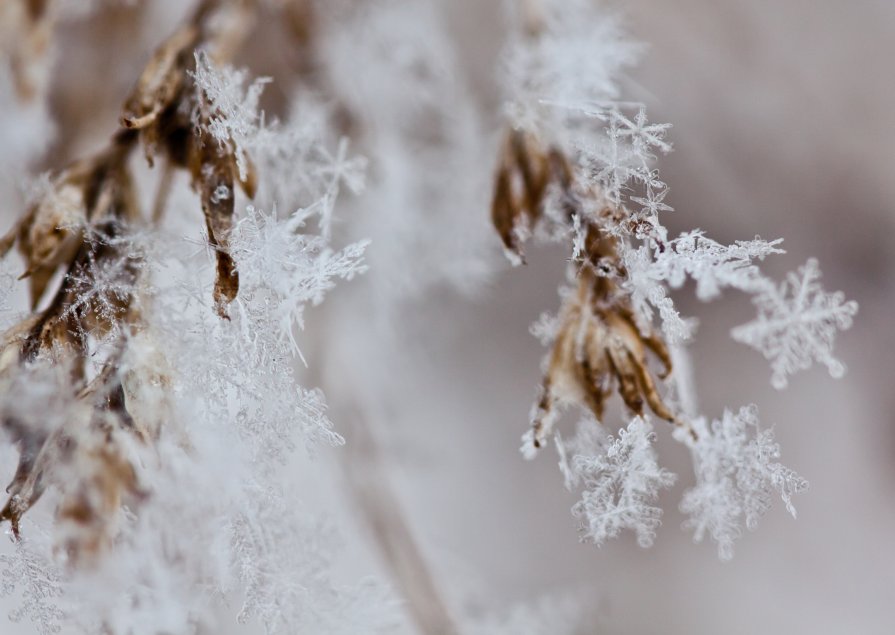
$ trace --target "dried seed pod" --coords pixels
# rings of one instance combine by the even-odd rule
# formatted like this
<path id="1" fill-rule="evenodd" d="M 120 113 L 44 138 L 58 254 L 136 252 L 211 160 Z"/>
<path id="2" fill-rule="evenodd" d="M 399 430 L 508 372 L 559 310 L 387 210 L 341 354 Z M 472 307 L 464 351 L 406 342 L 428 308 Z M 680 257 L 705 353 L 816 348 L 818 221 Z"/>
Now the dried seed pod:
<path id="1" fill-rule="evenodd" d="M 110 544 L 113 537 L 121 504 L 127 498 L 137 502 L 147 495 L 140 485 L 133 461 L 128 457 L 127 446 L 130 438 L 140 439 L 132 435 L 133 422 L 125 407 L 121 378 L 117 368 L 120 355 L 116 355 L 91 384 L 79 396 L 79 401 L 91 404 L 93 408 L 87 428 L 75 436 L 69 431 L 65 456 L 53 467 L 62 483 L 62 499 L 56 514 L 63 533 L 61 543 L 73 564 L 90 564 Z"/>
<path id="2" fill-rule="evenodd" d="M 670 355 L 663 341 L 656 335 L 644 336 L 635 324 L 633 312 L 623 299 L 612 299 L 612 283 L 585 269 L 578 277 L 578 290 L 566 298 L 560 317 L 561 325 L 555 339 L 542 385 L 542 391 L 533 425 L 535 447 L 540 447 L 549 435 L 553 411 L 557 402 L 579 404 L 591 411 L 599 421 L 602 417 L 605 402 L 615 386 L 627 407 L 636 414 L 643 415 L 645 402 L 656 415 L 670 422 L 677 423 L 675 416 L 659 395 L 656 384 L 648 367 L 647 351 L 652 351 L 664 365 L 663 378 L 672 371 Z"/>
<path id="3" fill-rule="evenodd" d="M 229 236 L 232 226 L 234 210 L 234 166 L 233 155 L 224 153 L 214 144 L 206 144 L 201 150 L 198 182 L 193 185 L 199 190 L 208 233 L 208 241 L 215 250 L 216 262 L 216 275 L 214 289 L 215 310 L 223 318 L 229 319 L 226 307 L 238 295 L 239 279 L 235 263 L 229 253 Z"/>
<path id="4" fill-rule="evenodd" d="M 186 24 L 179 29 L 157 48 L 151 59 L 144 69 L 133 91 L 125 101 L 121 124 L 126 128 L 143 130 L 154 124 L 162 113 L 177 103 L 187 79 L 187 69 L 192 57 L 192 52 L 199 40 L 200 30 L 195 24 Z"/>
<path id="5" fill-rule="evenodd" d="M 124 393 L 118 367 L 122 345 L 100 372 L 84 389 L 77 389 L 82 383 L 64 381 L 71 373 L 55 360 L 49 366 L 40 361 L 20 366 L 17 374 L 3 377 L 3 389 L 14 389 L 20 383 L 42 386 L 50 398 L 61 402 L 51 411 L 57 415 L 57 421 L 46 422 L 42 411 L 7 403 L 0 413 L 0 423 L 19 448 L 19 461 L 15 475 L 7 490 L 9 498 L 0 512 L 0 521 L 9 521 L 17 537 L 22 516 L 38 501 L 48 487 L 56 487 L 62 496 L 56 515 L 65 530 L 64 546 L 72 562 L 93 559 L 111 540 L 120 503 L 126 496 L 136 501 L 146 495 L 139 486 L 134 464 L 127 450 L 128 438 L 143 440 L 135 431 L 125 407 Z M 78 363 L 70 358 L 68 363 Z"/>
<path id="6" fill-rule="evenodd" d="M 86 220 L 85 188 L 86 178 L 84 165 L 74 165 L 55 178 L 49 193 L 34 204 L 27 212 L 0 241 L 0 257 L 5 256 L 15 243 L 27 266 L 21 278 L 29 277 L 31 304 L 33 310 L 42 296 L 50 279 L 59 267 L 71 261 L 80 246 L 80 227 Z"/>
<path id="7" fill-rule="evenodd" d="M 82 565 L 91 563 L 111 544 L 122 499 L 129 495 L 137 500 L 144 496 L 138 485 L 138 479 L 132 463 L 119 453 L 114 444 L 106 440 L 89 449 L 81 450 L 77 472 L 79 479 L 76 487 L 65 495 L 56 513 L 63 535 L 60 542 L 72 564 Z"/>
<path id="8" fill-rule="evenodd" d="M 69 373 L 66 362 L 55 365 L 43 363 L 11 365 L 5 368 L 0 378 L 0 388 L 4 393 L 30 395 L 28 400 L 4 400 L 0 405 L 0 425 L 19 450 L 19 461 L 14 477 L 6 490 L 10 496 L 0 513 L 0 521 L 10 520 L 14 534 L 18 535 L 20 518 L 41 496 L 47 484 L 47 469 L 56 463 L 56 459 L 63 446 L 60 442 L 63 421 L 74 424 L 89 415 L 89 409 L 75 400 L 76 388 L 68 381 Z M 54 408 L 44 410 L 48 402 Z"/>
<path id="9" fill-rule="evenodd" d="M 234 183 L 238 183 L 247 196 L 253 198 L 257 188 L 257 175 L 253 164 L 245 156 L 244 169 L 240 171 L 233 143 L 215 143 L 202 134 L 213 114 L 205 96 L 196 91 L 191 71 L 195 68 L 195 50 L 200 46 L 209 51 L 209 56 L 220 59 L 229 57 L 245 36 L 254 11 L 253 2 L 205 0 L 200 3 L 189 22 L 161 45 L 145 69 L 132 94 L 125 103 L 122 125 L 138 130 L 150 165 L 158 152 L 163 152 L 166 159 L 166 174 L 175 166 L 189 171 L 193 188 L 200 196 L 210 244 L 216 250 L 216 275 L 214 291 L 215 310 L 222 317 L 227 318 L 226 307 L 238 294 L 238 275 L 228 249 L 228 238 L 234 214 Z M 162 178 L 153 215 L 155 222 L 161 220 L 166 190 L 171 178 L 170 174 Z"/>
<path id="10" fill-rule="evenodd" d="M 165 41 L 149 62 L 125 104 L 120 129 L 101 153 L 74 163 L 56 177 L 49 192 L 0 241 L 0 258 L 16 245 L 24 257 L 35 307 L 45 295 L 49 280 L 61 269 L 66 273 L 46 307 L 4 334 L 0 346 L 0 390 L 16 392 L 16 382 L 29 383 L 29 394 L 35 394 L 34 369 L 49 368 L 55 375 L 41 380 L 48 396 L 66 400 L 47 411 L 42 406 L 16 411 L 14 399 L 0 402 L 0 425 L 19 447 L 19 462 L 0 521 L 9 520 L 17 536 L 20 519 L 50 485 L 58 488 L 62 497 L 56 516 L 66 531 L 62 543 L 72 562 L 91 561 L 111 542 L 122 501 L 143 498 L 134 461 L 128 451 L 133 440 L 143 444 L 156 439 L 165 416 L 158 411 L 163 399 L 145 389 L 146 382 L 165 386 L 164 361 L 152 360 L 151 370 L 127 360 L 126 351 L 142 328 L 133 295 L 140 267 L 124 232 L 141 217 L 127 160 L 140 140 L 150 162 L 161 151 L 169 166 L 187 170 L 201 199 L 210 242 L 218 252 L 214 307 L 222 317 L 238 291 L 238 275 L 227 249 L 234 211 L 234 183 L 252 197 L 258 184 L 254 167 L 248 161 L 240 176 L 233 144 L 208 142 L 199 132 L 210 115 L 190 76 L 196 46 L 206 46 L 217 59 L 226 58 L 244 37 L 257 3 L 249 0 L 201 0 L 187 24 Z M 64 412 L 64 419 L 49 423 L 33 412 Z M 101 372 L 89 379 L 88 359 L 104 364 Z"/>
<path id="11" fill-rule="evenodd" d="M 544 147 L 534 135 L 523 130 L 511 130 L 508 134 L 499 160 L 491 209 L 492 221 L 503 243 L 508 256 L 514 264 L 524 263 L 522 245 L 543 216 L 545 200 L 550 186 L 555 186 L 560 194 L 560 204 L 566 217 L 571 218 L 580 209 L 571 167 L 564 154 L 556 147 Z"/>
<path id="12" fill-rule="evenodd" d="M 550 179 L 550 166 L 547 156 L 540 150 L 534 137 L 522 130 L 512 130 L 507 137 L 498 167 L 492 206 L 492 221 L 503 242 L 508 254 L 517 262 L 524 262 L 522 245 L 531 229 L 540 217 L 543 198 Z"/>
<path id="13" fill-rule="evenodd" d="M 125 162 L 135 138 L 132 134 L 117 134 L 109 147 L 91 158 L 74 162 L 53 179 L 50 190 L 40 198 L 0 241 L 0 257 L 4 257 L 15 243 L 26 264 L 22 278 L 29 278 L 32 309 L 36 308 L 52 277 L 60 267 L 67 267 L 76 256 L 83 242 L 83 231 L 86 224 L 109 215 L 135 222 L 140 216 L 132 180 Z"/>

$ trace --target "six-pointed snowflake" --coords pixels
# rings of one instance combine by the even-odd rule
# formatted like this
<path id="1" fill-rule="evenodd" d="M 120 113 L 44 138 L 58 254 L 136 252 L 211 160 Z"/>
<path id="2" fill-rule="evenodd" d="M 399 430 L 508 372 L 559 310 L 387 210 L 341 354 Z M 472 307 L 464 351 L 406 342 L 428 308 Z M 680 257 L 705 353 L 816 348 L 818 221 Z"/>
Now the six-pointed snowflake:
<path id="1" fill-rule="evenodd" d="M 773 386 L 778 389 L 786 388 L 789 375 L 810 367 L 815 361 L 826 365 L 832 377 L 842 377 L 846 367 L 831 354 L 836 331 L 848 329 L 858 308 L 857 302 L 845 300 L 841 292 L 825 293 L 819 282 L 820 274 L 816 260 L 811 259 L 796 272 L 790 273 L 779 286 L 768 282 L 763 285 L 763 290 L 752 299 L 759 311 L 756 320 L 732 329 L 732 338 L 762 352 L 771 363 Z"/>

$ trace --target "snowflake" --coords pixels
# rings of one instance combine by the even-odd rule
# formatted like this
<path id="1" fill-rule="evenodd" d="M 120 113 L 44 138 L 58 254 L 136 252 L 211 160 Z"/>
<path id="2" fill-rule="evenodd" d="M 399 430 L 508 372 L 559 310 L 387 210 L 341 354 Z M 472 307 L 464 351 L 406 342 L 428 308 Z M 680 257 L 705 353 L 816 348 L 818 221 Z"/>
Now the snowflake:
<path id="1" fill-rule="evenodd" d="M 614 77 L 619 70 L 635 61 L 639 49 L 625 38 L 620 22 L 588 0 L 550 0 L 544 3 L 542 31 L 537 39 L 528 38 L 511 41 L 506 59 L 507 88 L 513 99 L 507 109 L 517 124 L 529 125 L 533 123 L 549 125 L 540 107 L 544 99 L 560 104 L 599 103 L 618 97 L 618 87 Z"/>
<path id="2" fill-rule="evenodd" d="M 539 597 L 516 603 L 501 612 L 492 612 L 476 619 L 468 619 L 463 631 L 475 635 L 579 635 L 586 632 L 593 632 L 594 622 L 598 619 L 584 593 L 575 594 L 553 595 Z"/>
<path id="3" fill-rule="evenodd" d="M 795 472 L 774 460 L 780 457 L 780 446 L 776 443 L 772 429 L 762 430 L 759 425 L 757 408 L 753 405 L 741 408 L 738 413 L 724 412 L 722 419 L 713 421 L 709 426 L 704 418 L 695 419 L 692 425 L 698 436 L 697 442 L 678 434 L 691 447 L 698 484 L 685 493 L 680 506 L 682 512 L 689 515 L 684 527 L 694 530 L 694 540 L 699 543 L 708 533 L 718 544 L 719 557 L 724 561 L 733 557 L 733 543 L 742 535 L 742 524 L 752 531 L 770 506 L 774 492 L 780 495 L 788 511 L 795 517 L 796 511 L 792 503 L 792 496 L 807 489 L 808 483 Z"/>
<path id="4" fill-rule="evenodd" d="M 640 204 L 643 208 L 643 213 L 650 216 L 658 216 L 661 211 L 673 211 L 672 207 L 663 202 L 668 193 L 668 188 L 665 188 L 657 190 L 651 187 L 647 187 L 646 198 L 638 197 L 632 197 L 630 201 Z"/>
<path id="5" fill-rule="evenodd" d="M 732 245 L 726 246 L 706 237 L 700 229 L 679 235 L 662 250 L 657 249 L 650 267 L 650 276 L 658 280 L 665 280 L 673 289 L 682 286 L 688 276 L 696 281 L 697 298 L 707 301 L 718 296 L 722 288 L 731 287 L 746 291 L 752 291 L 764 284 L 764 279 L 752 261 L 763 260 L 767 255 L 785 253 L 776 247 L 783 240 L 767 241 L 757 238 L 749 241 L 737 241 Z"/>
<path id="6" fill-rule="evenodd" d="M 641 547 L 652 546 L 656 530 L 661 522 L 662 510 L 652 504 L 661 489 L 670 487 L 675 481 L 675 475 L 657 465 L 655 452 L 652 445 L 655 436 L 647 419 L 635 416 L 625 429 L 620 430 L 617 439 L 594 436 L 589 442 L 591 448 L 589 452 L 582 447 L 580 434 L 578 445 L 566 446 L 559 442 L 561 464 L 566 463 L 564 471 L 567 485 L 583 484 L 582 498 L 573 508 L 573 515 L 580 520 L 583 539 L 600 546 L 607 540 L 618 536 L 624 528 L 634 531 Z M 566 458 L 571 448 L 580 453 L 573 455 L 570 466 Z"/>
<path id="7" fill-rule="evenodd" d="M 636 249 L 628 248 L 623 251 L 623 262 L 627 275 L 622 286 L 629 296 L 635 311 L 638 328 L 644 333 L 652 332 L 653 306 L 657 309 L 661 318 L 663 331 L 670 343 L 679 343 L 690 339 L 695 328 L 695 320 L 683 318 L 675 307 L 673 300 L 669 297 L 662 277 L 656 273 L 650 251 L 645 245 Z"/>
<path id="8" fill-rule="evenodd" d="M 8 318 L 6 314 L 10 313 L 13 310 L 9 299 L 13 292 L 16 280 L 16 276 L 12 273 L 9 265 L 5 262 L 0 263 L 0 317 L 0 327 L 5 327 Z"/>
<path id="9" fill-rule="evenodd" d="M 241 274 L 241 286 L 240 301 L 244 307 L 253 303 L 275 319 L 277 333 L 289 340 L 294 353 L 300 355 L 293 333 L 293 326 L 303 327 L 303 311 L 307 304 L 319 305 L 338 279 L 349 280 L 367 270 L 364 260 L 364 254 L 369 241 L 361 241 L 351 244 L 340 250 L 332 250 L 324 237 L 299 231 L 313 211 L 301 209 L 285 220 L 278 219 L 275 212 L 268 213 L 248 205 L 245 217 L 236 225 L 231 237 L 231 252 Z"/>
<path id="10" fill-rule="evenodd" d="M 596 419 L 591 416 L 586 415 L 577 424 L 575 436 L 568 440 L 563 440 L 558 432 L 555 436 L 555 443 L 559 457 L 559 467 L 564 479 L 564 484 L 567 490 L 571 491 L 581 483 L 582 473 L 576 469 L 576 465 L 572 459 L 578 456 L 590 456 L 603 454 L 612 441 L 605 429 Z"/>
<path id="11" fill-rule="evenodd" d="M 364 189 L 366 172 L 367 160 L 363 157 L 348 155 L 348 139 L 344 137 L 340 139 L 335 155 L 331 153 L 322 145 L 318 147 L 318 153 L 323 161 L 319 172 L 330 179 L 330 188 L 337 188 L 343 182 L 353 194 L 359 193 Z"/>
<path id="12" fill-rule="evenodd" d="M 95 316 L 111 327 L 114 333 L 118 330 L 130 298 L 135 289 L 137 275 L 142 259 L 133 253 L 113 251 L 112 244 L 94 243 L 87 253 L 87 262 L 76 266 L 67 277 L 75 296 L 65 307 L 63 316 L 74 316 L 80 327 L 87 333 L 90 321 L 82 319 L 88 315 Z"/>
<path id="13" fill-rule="evenodd" d="M 0 567 L 2 567 L 2 579 L 0 579 L 0 597 L 9 597 L 19 588 L 23 599 L 21 605 L 10 612 L 9 619 L 15 623 L 27 618 L 34 624 L 41 635 L 49 635 L 61 632 L 61 621 L 65 618 L 65 614 L 58 606 L 59 600 L 63 595 L 61 574 L 53 565 L 31 548 L 26 539 L 21 538 L 15 543 L 12 555 L 0 555 Z"/>
<path id="14" fill-rule="evenodd" d="M 844 365 L 832 356 L 832 348 L 837 330 L 848 330 L 858 309 L 857 302 L 845 301 L 842 292 L 825 293 L 819 283 L 820 274 L 816 260 L 810 259 L 797 273 L 793 272 L 778 286 L 767 282 L 753 300 L 759 311 L 757 319 L 733 329 L 731 334 L 734 339 L 760 351 L 771 362 L 773 386 L 778 389 L 786 388 L 788 375 L 810 367 L 814 361 L 825 364 L 832 377 L 841 377 L 845 371 Z"/>
<path id="15" fill-rule="evenodd" d="M 270 78 L 265 77 L 257 78 L 246 87 L 248 71 L 227 66 L 219 68 L 215 66 L 205 51 L 195 51 L 195 72 L 191 73 L 201 97 L 212 108 L 212 113 L 205 127 L 207 133 L 221 145 L 232 142 L 236 150 L 236 157 L 240 181 L 246 181 L 248 174 L 248 159 L 246 155 L 246 146 L 257 133 L 264 120 L 258 110 L 259 100 L 265 84 L 271 82 Z"/>
<path id="16" fill-rule="evenodd" d="M 621 202 L 623 193 L 631 179 L 643 174 L 643 160 L 622 136 L 617 121 L 613 118 L 605 129 L 605 138 L 598 144 L 580 144 L 578 148 L 593 181 L 603 188 L 606 198 L 617 205 Z"/>
<path id="17" fill-rule="evenodd" d="M 641 106 L 633 120 L 629 119 L 619 110 L 612 111 L 612 115 L 621 126 L 617 134 L 622 137 L 630 137 L 634 146 L 640 152 L 645 154 L 649 152 L 650 148 L 655 147 L 666 154 L 672 151 L 672 145 L 663 139 L 672 124 L 648 124 L 645 108 Z"/>
<path id="18" fill-rule="evenodd" d="M 234 561 L 239 577 L 245 586 L 244 600 L 237 619 L 243 624 L 253 619 L 260 620 L 267 635 L 279 633 L 324 633 L 343 634 L 393 632 L 391 609 L 396 605 L 385 588 L 370 580 L 364 580 L 354 587 L 338 587 L 330 576 L 331 558 L 334 552 L 333 528 L 322 522 L 311 519 L 279 490 L 254 485 L 248 487 L 249 498 L 246 510 L 235 515 L 230 524 Z"/>

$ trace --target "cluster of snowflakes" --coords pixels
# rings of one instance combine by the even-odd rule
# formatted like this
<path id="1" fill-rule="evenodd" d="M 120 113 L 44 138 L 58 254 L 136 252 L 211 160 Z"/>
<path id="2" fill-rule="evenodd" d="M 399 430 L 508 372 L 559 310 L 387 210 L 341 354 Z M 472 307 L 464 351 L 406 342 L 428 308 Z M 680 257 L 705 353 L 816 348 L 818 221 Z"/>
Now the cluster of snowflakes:
<path id="1" fill-rule="evenodd" d="M 293 367 L 302 354 L 294 331 L 302 329 L 305 306 L 319 304 L 336 283 L 366 272 L 364 240 L 336 249 L 330 242 L 333 209 L 341 189 L 358 191 L 364 186 L 364 160 L 349 155 L 347 143 L 328 133 L 328 113 L 322 103 L 303 101 L 287 122 L 268 121 L 257 111 L 262 82 L 248 83 L 246 72 L 217 66 L 200 52 L 194 80 L 213 115 L 202 130 L 212 143 L 233 144 L 240 157 L 240 171 L 258 169 L 259 191 L 253 206 L 241 201 L 228 245 L 240 277 L 240 294 L 231 306 L 231 320 L 220 320 L 210 308 L 215 254 L 198 238 L 199 201 L 185 189 L 173 192 L 168 221 L 159 228 L 115 227 L 115 232 L 92 232 L 85 235 L 90 250 L 114 250 L 117 257 L 94 261 L 68 274 L 81 291 L 66 310 L 76 318 L 86 306 L 110 318 L 120 317 L 122 302 L 133 294 L 132 310 L 140 311 L 141 329 L 120 333 L 127 341 L 121 364 L 129 411 L 135 420 L 159 422 L 147 428 L 162 430 L 151 446 L 133 448 L 145 499 L 137 510 L 123 510 L 112 552 L 91 571 L 58 568 L 52 538 L 42 543 L 26 538 L 16 543 L 12 555 L 1 556 L 2 595 L 20 594 L 22 603 L 10 616 L 13 620 L 28 619 L 45 635 L 72 623 L 90 632 L 146 633 L 190 632 L 213 615 L 222 598 L 243 597 L 238 621 L 260 623 L 266 632 L 374 633 L 392 629 L 399 610 L 386 586 L 366 580 L 347 586 L 333 579 L 331 530 L 284 489 L 287 462 L 300 460 L 295 451 L 343 444 L 329 419 L 324 394 L 298 384 Z M 33 399 L 34 412 L 66 412 L 66 407 Z M 53 389 L 55 379 L 28 385 L 28 395 Z M 239 196 L 230 190 L 219 196 Z"/>
<path id="2" fill-rule="evenodd" d="M 615 75 L 636 53 L 624 39 L 617 21 L 589 2 L 554 0 L 542 3 L 539 34 L 512 41 L 508 53 L 508 112 L 512 125 L 532 131 L 561 148 L 575 161 L 576 178 L 599 194 L 581 214 L 617 238 L 621 267 L 608 267 L 600 274 L 614 276 L 633 306 L 639 328 L 647 335 L 658 320 L 665 338 L 680 357 L 696 322 L 680 315 L 669 293 L 692 279 L 699 300 L 711 300 L 727 287 L 750 294 L 759 313 L 756 319 L 732 330 L 732 338 L 761 352 L 771 363 L 773 387 L 784 388 L 790 375 L 817 362 L 826 366 L 833 377 L 841 377 L 845 368 L 832 353 L 836 333 L 850 326 L 858 306 L 839 293 L 828 293 L 820 286 L 817 264 L 813 259 L 779 285 L 763 275 L 756 263 L 773 254 L 782 253 L 779 240 L 754 239 L 723 246 L 696 229 L 671 239 L 659 216 L 673 210 L 665 201 L 669 190 L 654 167 L 656 152 L 669 153 L 668 124 L 649 123 L 643 105 L 618 101 Z M 732 546 L 743 525 L 751 529 L 770 504 L 770 493 L 778 492 L 793 515 L 791 495 L 806 488 L 806 482 L 779 463 L 770 462 L 780 454 L 770 430 L 760 430 L 754 406 L 708 424 L 702 417 L 687 421 L 698 440 L 686 433 L 678 438 L 692 450 L 697 484 L 685 494 L 681 507 L 697 540 L 708 534 L 717 542 L 721 558 L 732 558 Z M 556 439 L 567 487 L 584 490 L 572 513 L 580 520 L 583 538 L 599 545 L 628 528 L 643 546 L 651 545 L 662 511 L 653 504 L 660 489 L 671 486 L 674 476 L 658 467 L 651 443 L 652 428 L 648 419 L 636 417 L 613 438 L 590 431 L 601 423 L 591 421 L 571 440 Z M 558 199 L 536 237 L 570 242 L 575 256 L 584 250 L 584 218 L 565 219 Z M 555 330 L 555 318 L 545 314 L 531 329 L 546 344 Z M 626 209 L 625 222 L 606 222 L 598 213 L 607 206 Z M 671 389 L 684 402 L 686 389 L 680 383 Z M 601 33 L 602 37 L 581 37 L 581 33 Z"/>

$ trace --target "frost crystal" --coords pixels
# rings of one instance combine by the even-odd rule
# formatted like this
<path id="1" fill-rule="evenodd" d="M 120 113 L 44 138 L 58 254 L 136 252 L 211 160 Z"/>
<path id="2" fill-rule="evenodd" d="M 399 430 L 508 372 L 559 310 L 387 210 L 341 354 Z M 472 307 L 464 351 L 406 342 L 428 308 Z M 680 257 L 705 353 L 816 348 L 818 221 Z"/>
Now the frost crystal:
<path id="1" fill-rule="evenodd" d="M 487 615 L 475 621 L 470 620 L 469 627 L 463 631 L 474 635 L 582 635 L 593 631 L 594 623 L 597 619 L 589 600 L 582 592 L 581 597 L 565 595 L 539 597 L 512 605 L 507 611 Z"/>
<path id="2" fill-rule="evenodd" d="M 795 517 L 796 511 L 792 503 L 792 496 L 807 489 L 808 483 L 795 472 L 775 461 L 781 454 L 771 429 L 762 430 L 759 425 L 757 408 L 753 405 L 741 408 L 737 414 L 725 410 L 722 419 L 713 421 L 710 426 L 702 417 L 692 423 L 699 440 L 683 439 L 691 446 L 697 479 L 696 485 L 685 493 L 680 506 L 682 512 L 689 515 L 684 527 L 694 531 L 694 540 L 699 542 L 708 534 L 717 542 L 719 557 L 726 561 L 733 557 L 733 545 L 742 533 L 743 524 L 752 531 L 770 506 L 775 492 L 780 495 L 788 511 Z"/>
<path id="3" fill-rule="evenodd" d="M 805 265 L 787 276 L 786 280 L 777 285 L 766 283 L 752 301 L 758 308 L 758 317 L 753 321 L 733 329 L 731 334 L 734 339 L 760 351 L 771 362 L 773 386 L 778 389 L 786 388 L 789 374 L 809 368 L 815 361 L 826 365 L 832 377 L 842 377 L 846 367 L 831 355 L 836 331 L 848 329 L 858 309 L 857 302 L 845 300 L 842 292 L 825 293 L 819 283 L 820 274 L 816 260 L 810 258 Z"/>
<path id="4" fill-rule="evenodd" d="M 122 228 L 115 227 L 109 232 L 93 230 L 88 231 L 85 240 L 87 244 L 87 263 L 77 265 L 66 277 L 75 292 L 63 311 L 63 316 L 70 316 L 85 334 L 94 330 L 96 319 L 85 321 L 82 316 L 97 316 L 104 326 L 115 332 L 119 331 L 119 323 L 126 312 L 129 298 L 137 291 L 138 272 L 143 264 L 138 235 L 130 235 L 125 238 L 116 236 Z"/>
<path id="5" fill-rule="evenodd" d="M 659 312 L 664 333 L 673 344 L 688 340 L 692 336 L 695 326 L 694 321 L 681 316 L 668 296 L 666 286 L 660 275 L 656 275 L 650 250 L 644 246 L 637 249 L 626 249 L 623 253 L 623 261 L 627 274 L 623 286 L 630 296 L 638 326 L 641 332 L 649 332 L 653 321 L 654 312 L 653 307 Z"/>
<path id="6" fill-rule="evenodd" d="M 348 280 L 366 271 L 364 253 L 369 241 L 359 241 L 340 250 L 331 249 L 323 236 L 301 232 L 306 220 L 313 215 L 312 211 L 299 210 L 286 220 L 279 220 L 276 215 L 248 206 L 245 216 L 236 226 L 231 237 L 231 252 L 241 273 L 243 307 L 250 311 L 254 307 L 263 313 L 258 319 L 270 320 L 281 338 L 290 342 L 293 353 L 300 353 L 292 331 L 295 326 L 302 327 L 304 307 L 308 304 L 319 305 L 338 279 Z"/>
<path id="7" fill-rule="evenodd" d="M 511 82 L 509 87 L 513 100 L 509 108 L 511 117 L 523 125 L 535 120 L 543 121 L 543 113 L 539 112 L 543 100 L 555 101 L 563 105 L 580 103 L 585 100 L 605 100 L 615 98 L 619 92 L 614 78 L 621 68 L 634 62 L 639 48 L 624 37 L 619 20 L 585 0 L 548 0 L 542 18 L 544 23 L 537 25 L 542 31 L 536 41 L 522 40 L 512 43 L 507 56 L 508 76 Z"/>
<path id="8" fill-rule="evenodd" d="M 664 139 L 671 124 L 650 124 L 647 120 L 645 108 L 640 106 L 636 116 L 630 119 L 618 111 L 614 111 L 613 115 L 618 121 L 620 125 L 617 136 L 624 137 L 629 137 L 632 141 L 635 148 L 643 154 L 648 153 L 653 146 L 664 153 L 669 153 L 672 149 L 671 144 Z"/>
<path id="9" fill-rule="evenodd" d="M 0 582 L 0 597 L 9 597 L 19 588 L 22 598 L 22 603 L 9 614 L 9 619 L 15 623 L 27 618 L 34 624 L 41 635 L 48 635 L 59 633 L 61 629 L 61 622 L 66 616 L 58 606 L 59 600 L 63 595 L 61 575 L 56 566 L 31 549 L 29 541 L 20 538 L 14 546 L 12 555 L 0 555 L 0 567 L 2 571 Z"/>
<path id="10" fill-rule="evenodd" d="M 608 539 L 617 537 L 624 528 L 635 532 L 642 548 L 652 546 L 657 528 L 661 523 L 662 510 L 653 504 L 660 490 L 671 486 L 675 480 L 675 475 L 658 466 L 652 444 L 654 437 L 651 424 L 645 418 L 635 417 L 626 428 L 619 431 L 618 438 L 606 438 L 604 442 L 591 436 L 589 450 L 582 447 L 588 442 L 579 435 L 573 445 L 567 448 L 558 442 L 562 460 L 570 448 L 577 453 L 572 456 L 571 463 L 565 470 L 567 484 L 583 483 L 582 499 L 573 507 L 573 515 L 579 519 L 583 539 L 600 546 Z"/>
<path id="11" fill-rule="evenodd" d="M 656 250 L 651 268 L 651 277 L 666 281 L 673 289 L 682 286 L 688 276 L 697 282 L 697 296 L 702 300 L 709 300 L 718 296 L 722 288 L 729 287 L 749 291 L 762 283 L 763 279 L 757 266 L 753 265 L 754 260 L 763 260 L 767 255 L 785 253 L 776 247 L 782 240 L 766 241 L 759 238 L 749 241 L 737 241 L 732 245 L 726 246 L 706 237 L 701 230 L 695 230 L 681 235 L 667 244 L 664 250 Z"/>
<path id="12" fill-rule="evenodd" d="M 262 622 L 266 634 L 286 632 L 350 634 L 383 632 L 393 619 L 385 592 L 367 580 L 354 587 L 342 588 L 335 586 L 330 578 L 330 554 L 333 550 L 322 537 L 332 533 L 330 528 L 308 520 L 279 493 L 273 490 L 257 490 L 250 501 L 250 513 L 239 513 L 231 524 L 238 574 L 245 586 L 245 599 L 237 619 L 242 624 L 256 618 Z M 291 544 L 290 550 L 279 550 L 277 545 Z"/>
<path id="13" fill-rule="evenodd" d="M 195 54 L 196 67 L 192 76 L 203 100 L 208 104 L 212 112 L 205 127 L 208 134 L 221 145 L 232 143 L 235 148 L 240 180 L 245 181 L 248 174 L 248 159 L 246 153 L 247 143 L 257 134 L 258 128 L 263 120 L 258 111 L 259 100 L 265 84 L 271 82 L 270 78 L 257 78 L 246 87 L 248 72 L 243 69 L 237 69 L 227 66 L 220 68 L 215 66 L 206 52 L 198 50 Z"/>

